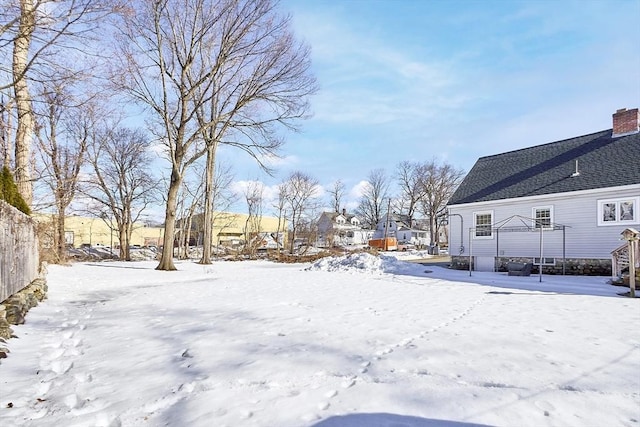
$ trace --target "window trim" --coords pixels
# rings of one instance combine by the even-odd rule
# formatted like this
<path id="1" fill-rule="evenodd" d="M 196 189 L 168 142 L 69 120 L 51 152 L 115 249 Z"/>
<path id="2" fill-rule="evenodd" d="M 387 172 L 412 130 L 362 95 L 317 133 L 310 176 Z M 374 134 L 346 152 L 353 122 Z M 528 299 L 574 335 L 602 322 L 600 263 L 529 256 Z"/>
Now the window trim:
<path id="1" fill-rule="evenodd" d="M 473 219 L 474 229 L 473 238 L 477 240 L 492 240 L 494 237 L 493 233 L 494 215 L 494 210 L 485 210 L 483 211 L 477 211 L 473 212 Z M 479 215 L 490 215 L 490 219 L 491 223 L 489 225 L 489 235 L 479 236 L 477 235 L 478 231 L 478 225 L 477 220 Z"/>
<path id="2" fill-rule="evenodd" d="M 535 232 L 541 229 L 537 226 L 538 224 L 537 219 L 538 219 L 536 214 L 538 210 L 542 210 L 547 209 L 549 210 L 549 226 L 540 227 L 544 230 L 549 230 L 553 229 L 554 219 L 554 212 L 553 205 L 547 205 L 543 206 L 536 206 L 532 207 L 532 216 L 531 214 L 532 222 L 532 226 Z"/>
<path id="3" fill-rule="evenodd" d="M 601 199 L 597 200 L 597 226 L 617 226 L 635 224 L 640 224 L 640 197 L 620 197 L 622 198 L 608 199 Z M 621 208 L 620 210 L 621 203 L 631 202 L 632 203 L 634 219 L 628 220 L 621 220 L 620 217 Z M 615 207 L 615 219 L 610 221 L 603 220 L 604 206 L 608 204 L 613 204 Z"/>

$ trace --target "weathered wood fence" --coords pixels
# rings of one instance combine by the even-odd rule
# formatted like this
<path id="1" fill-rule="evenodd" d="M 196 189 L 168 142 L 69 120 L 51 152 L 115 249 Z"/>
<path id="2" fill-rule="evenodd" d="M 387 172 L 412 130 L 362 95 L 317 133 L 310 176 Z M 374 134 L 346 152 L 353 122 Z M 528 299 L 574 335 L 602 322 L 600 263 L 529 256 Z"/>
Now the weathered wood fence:
<path id="1" fill-rule="evenodd" d="M 26 215 L 8 204 L 0 200 L 0 302 L 4 301 L 9 297 L 27 286 L 38 277 L 39 267 L 38 238 L 35 221 L 30 216 Z"/>

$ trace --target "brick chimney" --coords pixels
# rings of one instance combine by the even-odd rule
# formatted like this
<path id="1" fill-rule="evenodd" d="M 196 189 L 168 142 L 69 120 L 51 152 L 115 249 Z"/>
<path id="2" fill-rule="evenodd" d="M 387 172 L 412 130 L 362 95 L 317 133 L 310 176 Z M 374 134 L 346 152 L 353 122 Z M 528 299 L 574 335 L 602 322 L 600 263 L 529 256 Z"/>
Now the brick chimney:
<path id="1" fill-rule="evenodd" d="M 640 130 L 640 114 L 638 108 L 628 110 L 624 108 L 616 111 L 613 115 L 613 137 L 614 137 L 636 133 Z"/>

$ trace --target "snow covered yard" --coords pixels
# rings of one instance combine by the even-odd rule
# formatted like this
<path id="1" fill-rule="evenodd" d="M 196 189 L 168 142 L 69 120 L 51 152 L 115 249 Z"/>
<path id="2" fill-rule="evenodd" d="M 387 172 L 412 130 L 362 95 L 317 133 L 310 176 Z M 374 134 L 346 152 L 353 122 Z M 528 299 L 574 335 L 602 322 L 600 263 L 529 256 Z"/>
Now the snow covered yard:
<path id="1" fill-rule="evenodd" d="M 0 426 L 165 426 L 384 427 L 551 426 L 640 426 L 640 301 L 615 296 L 625 289 L 609 286 L 602 277 L 537 277 L 509 277 L 505 274 L 460 272 L 361 254 L 300 265 L 282 265 L 264 261 L 218 262 L 208 266 L 180 262 L 178 272 L 155 272 L 156 262 L 75 264 L 71 267 L 49 267 L 49 298 L 29 313 L 26 324 L 14 328 L 18 339 L 9 340 L 10 356 L 0 362 Z"/>

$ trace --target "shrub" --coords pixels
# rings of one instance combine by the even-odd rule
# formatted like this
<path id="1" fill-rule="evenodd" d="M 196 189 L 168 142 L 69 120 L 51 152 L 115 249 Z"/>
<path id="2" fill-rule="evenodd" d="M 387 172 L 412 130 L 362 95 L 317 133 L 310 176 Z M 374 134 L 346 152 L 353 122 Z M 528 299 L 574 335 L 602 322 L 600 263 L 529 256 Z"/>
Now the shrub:
<path id="1" fill-rule="evenodd" d="M 18 191 L 17 186 L 10 171 L 7 166 L 4 166 L 0 175 L 0 200 L 3 200 L 26 214 L 30 215 L 31 210 Z"/>

